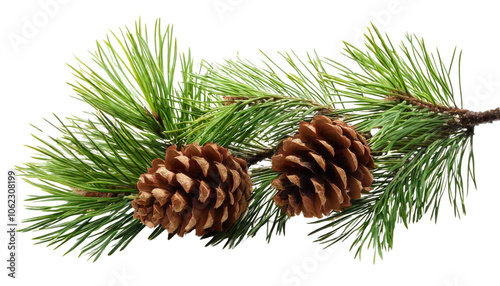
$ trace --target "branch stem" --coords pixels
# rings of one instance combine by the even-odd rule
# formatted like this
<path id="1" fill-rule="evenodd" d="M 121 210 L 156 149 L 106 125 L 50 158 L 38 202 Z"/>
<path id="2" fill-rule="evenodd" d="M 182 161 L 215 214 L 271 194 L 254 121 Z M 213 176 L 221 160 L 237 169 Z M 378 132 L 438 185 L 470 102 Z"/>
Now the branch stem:
<path id="1" fill-rule="evenodd" d="M 498 108 L 480 112 L 472 111 L 455 107 L 449 107 L 442 105 L 438 104 L 434 104 L 415 98 L 415 97 L 402 94 L 399 95 L 389 96 L 385 99 L 388 100 L 395 101 L 399 103 L 404 101 L 412 105 L 420 108 L 424 108 L 437 113 L 447 113 L 458 117 L 459 123 L 462 127 L 468 128 L 472 128 L 475 126 L 486 123 L 491 123 L 495 121 L 500 120 L 500 107 Z"/>
<path id="2" fill-rule="evenodd" d="M 461 123 L 465 125 L 466 126 L 471 127 L 486 123 L 492 123 L 492 122 L 500 120 L 500 107 L 497 108 L 481 112 L 469 111 L 468 110 L 462 114 L 461 115 Z"/>
<path id="3" fill-rule="evenodd" d="M 264 150 L 256 153 L 251 156 L 245 157 L 241 159 L 244 159 L 246 161 L 249 166 L 259 162 L 265 159 L 270 158 L 274 155 L 275 151 L 273 148 L 269 148 L 271 149 Z"/>

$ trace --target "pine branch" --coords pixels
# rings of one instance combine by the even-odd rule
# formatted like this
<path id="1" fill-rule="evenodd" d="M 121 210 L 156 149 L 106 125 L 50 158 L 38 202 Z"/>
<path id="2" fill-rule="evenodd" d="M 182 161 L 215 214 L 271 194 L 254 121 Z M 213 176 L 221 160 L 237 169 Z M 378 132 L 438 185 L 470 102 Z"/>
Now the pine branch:
<path id="1" fill-rule="evenodd" d="M 156 22 L 153 32 L 153 47 L 148 41 L 148 31 L 144 29 L 139 20 L 133 32 L 127 29 L 119 35 L 114 33 L 102 43 L 97 42 L 97 51 L 92 54 L 96 67 L 85 64 L 82 60 L 78 60 L 79 66 L 72 68 L 77 79 L 76 83 L 70 84 L 80 99 L 94 108 L 141 130 L 147 130 L 153 134 L 177 144 L 181 130 L 187 127 L 188 123 L 203 114 L 207 106 L 206 98 L 203 92 L 197 88 L 197 80 L 189 75 L 194 72 L 193 68 L 194 64 L 190 52 L 186 55 L 178 55 L 176 40 L 173 37 L 173 28 L 169 25 L 163 33 L 160 21 Z M 176 89 L 176 73 L 182 75 L 182 84 Z M 180 60 L 180 71 L 178 66 Z"/>
<path id="2" fill-rule="evenodd" d="M 466 191 L 461 172 L 463 162 L 468 161 L 467 184 L 469 176 L 474 179 L 472 151 L 468 147 L 472 142 L 469 124 L 461 119 L 467 112 L 456 105 L 456 98 L 461 102 L 460 75 L 458 93 L 453 88 L 452 71 L 456 50 L 452 54 L 451 63 L 444 63 L 438 50 L 436 57 L 426 49 L 424 42 L 410 35 L 397 52 L 388 38 L 383 36 L 375 29 L 366 36 L 367 52 L 348 44 L 345 49 L 347 57 L 358 65 L 358 72 L 331 60 L 315 57 L 312 65 L 317 74 L 304 75 L 310 71 L 306 65 L 291 64 L 293 72 L 288 72 L 268 57 L 264 69 L 244 61 L 227 61 L 224 65 L 208 67 L 209 72 L 201 82 L 207 91 L 224 99 L 224 111 L 206 119 L 205 126 L 218 126 L 220 132 L 235 122 L 246 131 L 248 127 L 254 132 L 249 140 L 246 136 L 238 137 L 233 141 L 228 134 L 227 145 L 235 141 L 241 144 L 255 138 L 265 142 L 264 138 L 280 139 L 294 134 L 299 121 L 311 119 L 306 116 L 280 118 L 288 128 L 274 132 L 280 124 L 273 122 L 262 129 L 253 126 L 263 124 L 273 116 L 263 107 L 269 103 L 261 98 L 270 96 L 311 100 L 311 106 L 322 103 L 325 108 L 314 109 L 314 113 L 322 113 L 332 117 L 340 117 L 364 134 L 375 133 L 369 142 L 376 161 L 375 180 L 371 193 L 360 200 L 353 202 L 353 207 L 320 221 L 326 224 L 313 233 L 322 232 L 318 240 L 328 245 L 355 235 L 353 246 L 358 246 L 357 256 L 365 244 L 375 248 L 379 254 L 392 247 L 395 224 L 401 220 L 406 226 L 421 219 L 426 212 L 432 211 L 432 217 L 436 219 L 445 188 L 457 215 L 465 211 L 463 201 Z M 249 114 L 257 114 L 251 126 L 245 125 L 248 120 L 241 111 L 236 109 L 237 103 Z M 334 109 L 333 95 L 349 108 Z M 275 67 L 291 81 L 286 81 L 275 75 Z M 253 150 L 253 154 L 267 153 L 267 148 Z M 288 107 L 288 115 L 297 109 Z M 276 146 L 279 142 L 273 140 L 271 146 Z M 327 71 L 325 67 L 334 68 L 333 72 Z M 458 57 L 458 67 L 461 60 L 461 52 Z"/>
<path id="3" fill-rule="evenodd" d="M 328 60 L 329 64 L 340 72 L 339 76 L 324 74 L 322 78 L 346 89 L 338 90 L 343 97 L 352 99 L 355 107 L 337 111 L 338 116 L 345 116 L 347 121 L 356 124 L 358 131 L 365 132 L 377 130 L 370 143 L 376 161 L 375 180 L 371 194 L 355 203 L 353 208 L 340 213 L 335 213 L 320 222 L 326 224 L 312 233 L 324 232 L 317 240 L 328 245 L 355 236 L 353 247 L 357 246 L 356 255 L 360 255 L 363 246 L 372 246 L 381 257 L 382 251 L 392 248 L 396 222 L 403 222 L 406 226 L 421 219 L 426 212 L 431 211 L 431 217 L 437 219 L 442 196 L 447 189 L 448 196 L 457 216 L 466 211 L 463 202 L 468 187 L 469 177 L 474 180 L 472 145 L 472 133 L 467 122 L 463 121 L 463 116 L 469 112 L 457 107 L 455 97 L 461 98 L 461 89 L 458 94 L 453 92 L 451 70 L 455 56 L 454 51 L 451 64 L 444 64 L 438 51 L 438 60 L 426 50 L 424 43 L 411 36 L 407 37 L 408 47 L 404 42 L 400 45 L 403 56 L 396 51 L 388 38 L 383 37 L 374 26 L 374 33 L 366 36 L 367 52 L 346 44 L 346 55 L 358 64 L 362 72 L 355 72 L 336 62 Z M 467 162 L 467 178 L 462 178 L 462 164 Z"/>
<path id="4" fill-rule="evenodd" d="M 255 236 L 265 225 L 267 241 L 275 234 L 283 234 L 288 218 L 273 202 L 276 191 L 270 184 L 278 175 L 270 166 L 269 160 L 283 139 L 296 134 L 300 121 L 309 121 L 318 114 L 341 118 L 367 137 L 375 160 L 374 180 L 371 191 L 342 212 L 333 212 L 326 218 L 314 223 L 322 224 L 313 233 L 320 235 L 317 240 L 328 246 L 351 237 L 358 256 L 364 246 L 374 248 L 381 257 L 383 251 L 392 248 L 396 224 L 402 222 L 405 226 L 418 221 L 427 213 L 437 220 L 441 201 L 446 192 L 456 215 L 465 214 L 464 199 L 471 179 L 474 183 L 473 127 L 500 119 L 500 108 L 478 113 L 462 109 L 460 70 L 461 53 L 453 52 L 450 63 L 443 61 L 437 49 L 435 55 L 428 51 L 423 41 L 411 35 L 396 49 L 387 36 L 383 36 L 375 27 L 367 34 L 365 51 L 346 43 L 345 56 L 358 66 L 352 69 L 332 60 L 309 54 L 306 62 L 293 53 L 280 54 L 281 63 L 266 55 L 262 67 L 240 59 L 219 65 L 205 64 L 196 72 L 191 54 L 178 54 L 171 26 L 162 32 L 158 20 L 151 40 L 139 21 L 133 32 L 128 29 L 97 44 L 97 51 L 93 54 L 94 66 L 86 65 L 82 60 L 73 70 L 78 81 L 72 85 L 79 98 L 95 109 L 90 119 L 70 118 L 52 124 L 60 134 L 59 138 L 36 136 L 41 146 L 32 147 L 37 153 L 35 161 L 19 168 L 29 182 L 45 192 L 28 199 L 34 202 L 52 202 L 50 206 L 32 206 L 28 208 L 47 213 L 27 220 L 31 224 L 22 231 L 41 230 L 47 232 L 36 238 L 40 243 L 59 246 L 72 241 L 70 252 L 80 246 L 81 252 L 97 259 L 112 244 L 109 254 L 125 248 L 145 226 L 132 217 L 130 204 L 138 192 L 136 185 L 139 176 L 147 171 L 153 159 L 164 157 L 166 146 L 213 142 L 230 150 L 232 154 L 246 160 L 250 168 L 254 189 L 247 214 L 239 218 L 228 231 L 209 233 L 207 246 L 224 243 L 224 247 L 234 248 L 248 237 Z M 160 236 L 165 229 L 159 226 L 150 233 L 150 240 Z M 452 66 L 458 61 L 458 78 L 454 77 Z M 177 72 L 181 75 L 179 83 L 174 76 Z"/>
<path id="5" fill-rule="evenodd" d="M 43 190 L 46 194 L 34 195 L 27 201 L 45 204 L 49 200 L 60 204 L 49 206 L 31 206 L 27 208 L 49 213 L 25 220 L 30 225 L 21 231 L 51 231 L 34 239 L 39 242 L 58 247 L 73 240 L 73 245 L 66 254 L 82 244 L 82 254 L 87 253 L 96 260 L 111 242 L 116 240 L 114 249 L 125 246 L 138 232 L 133 230 L 142 229 L 143 225 L 131 220 L 130 203 L 129 194 L 137 193 L 136 184 L 138 176 L 145 170 L 153 158 L 163 155 L 163 144 L 150 138 L 123 123 L 113 122 L 104 115 L 96 116 L 94 121 L 74 119 L 65 124 L 58 119 L 62 127 L 58 128 L 64 135 L 60 138 L 51 138 L 52 142 L 39 139 L 43 146 L 31 147 L 41 153 L 36 158 L 38 163 L 28 163 L 22 167 L 18 167 L 29 183 Z M 88 242 L 92 236 L 95 240 Z"/>
<path id="6" fill-rule="evenodd" d="M 139 176 L 147 171 L 154 159 L 164 157 L 166 147 L 183 141 L 179 134 L 207 111 L 210 104 L 192 76 L 194 63 L 190 53 L 180 56 L 180 71 L 177 67 L 177 49 L 170 25 L 163 34 L 158 20 L 155 26 L 152 47 L 139 21 L 134 32 L 127 30 L 121 34 L 121 39 L 113 33 L 115 43 L 111 39 L 97 44 L 97 52 L 93 54 L 96 69 L 80 61 L 82 68 L 73 68 L 77 81 L 73 86 L 79 98 L 95 109 L 90 119 L 70 118 L 64 120 L 57 117 L 55 123 L 48 122 L 60 133 L 58 137 L 35 136 L 41 145 L 31 147 L 37 154 L 34 161 L 18 168 L 28 182 L 44 192 L 31 197 L 28 201 L 37 203 L 56 202 L 50 206 L 29 206 L 28 209 L 46 212 L 42 215 L 25 220 L 29 225 L 21 231 L 44 231 L 44 234 L 35 238 L 38 242 L 59 247 L 67 243 L 73 243 L 66 254 L 80 246 L 81 254 L 88 254 L 95 261 L 110 246 L 110 255 L 116 251 L 124 249 L 145 226 L 132 217 L 131 201 L 138 191 L 136 186 Z M 181 76 L 182 82 L 176 90 L 174 76 L 178 72 Z M 163 230 L 157 228 L 150 234 L 150 239 L 157 237 Z M 120 47 L 121 51 L 115 49 L 115 45 Z"/>
<path id="7" fill-rule="evenodd" d="M 334 86 L 330 83 L 323 80 L 320 75 L 326 72 L 325 66 L 316 54 L 312 55 L 307 54 L 307 61 L 304 61 L 293 52 L 279 55 L 282 63 L 272 59 L 267 54 L 262 55 L 268 60 L 263 62 L 264 67 L 260 67 L 250 62 L 239 59 L 235 61 L 227 60 L 221 65 L 213 65 L 206 63 L 204 65 L 207 70 L 207 74 L 199 78 L 202 85 L 209 93 L 217 96 L 232 97 L 238 98 L 245 97 L 250 98 L 256 96 L 276 96 L 300 99 L 329 108 L 336 108 L 335 104 L 337 96 Z"/>

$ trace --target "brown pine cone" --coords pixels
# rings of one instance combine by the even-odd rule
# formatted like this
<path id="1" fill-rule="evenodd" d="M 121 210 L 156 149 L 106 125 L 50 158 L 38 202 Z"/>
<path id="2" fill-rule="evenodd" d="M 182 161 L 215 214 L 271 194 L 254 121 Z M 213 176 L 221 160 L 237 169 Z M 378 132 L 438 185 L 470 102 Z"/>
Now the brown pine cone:
<path id="1" fill-rule="evenodd" d="M 351 199 L 360 199 L 362 191 L 369 192 L 373 179 L 370 169 L 374 168 L 374 164 L 370 149 L 364 137 L 358 133 L 351 127 L 339 119 L 333 120 L 325 116 L 316 115 L 311 123 L 301 122 L 297 134 L 284 140 L 272 158 L 272 170 L 283 173 L 271 183 L 278 191 L 274 198 L 275 203 L 289 216 L 297 215 L 302 212 L 305 217 L 321 217 L 329 214 L 332 210 L 339 211 L 351 206 Z"/>
<path id="2" fill-rule="evenodd" d="M 138 197 L 133 200 L 134 218 L 138 218 L 147 226 L 152 228 L 160 224 L 164 228 L 171 234 L 177 234 L 181 237 L 196 228 L 196 235 L 200 236 L 213 231 L 225 231 L 247 210 L 252 188 L 252 184 L 247 171 L 247 163 L 242 159 L 233 157 L 227 149 L 209 142 L 202 147 L 193 142 L 180 150 L 175 146 L 167 147 L 165 160 L 159 159 L 152 160 L 152 168 L 148 168 L 148 173 L 141 175 L 137 185 L 139 192 Z"/>

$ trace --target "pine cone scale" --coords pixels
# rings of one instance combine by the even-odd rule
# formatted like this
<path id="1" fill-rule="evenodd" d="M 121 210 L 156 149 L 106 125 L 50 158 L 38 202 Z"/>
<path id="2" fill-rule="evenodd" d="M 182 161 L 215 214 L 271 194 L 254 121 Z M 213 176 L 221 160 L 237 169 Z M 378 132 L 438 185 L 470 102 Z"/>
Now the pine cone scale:
<path id="1" fill-rule="evenodd" d="M 201 176 L 206 177 L 208 174 L 210 163 L 209 165 L 208 161 L 201 157 L 193 156 L 195 157 L 191 157 L 191 159 L 189 163 L 189 172 L 194 174 L 198 176 Z"/>
<path id="2" fill-rule="evenodd" d="M 205 203 L 209 197 L 211 193 L 211 190 L 209 185 L 204 181 L 200 181 L 199 194 L 198 200 L 202 203 Z"/>

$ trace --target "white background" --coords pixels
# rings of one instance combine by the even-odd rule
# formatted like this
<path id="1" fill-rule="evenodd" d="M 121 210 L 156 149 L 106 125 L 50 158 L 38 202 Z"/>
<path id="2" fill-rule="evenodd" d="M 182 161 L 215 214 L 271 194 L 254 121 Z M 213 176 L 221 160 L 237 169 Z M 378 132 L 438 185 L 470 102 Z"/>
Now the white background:
<path id="1" fill-rule="evenodd" d="M 1 123 L 1 170 L 4 175 L 7 169 L 28 161 L 32 152 L 22 145 L 32 143 L 30 123 L 40 123 L 42 117 L 50 117 L 53 112 L 64 117 L 79 113 L 89 108 L 71 97 L 72 91 L 66 83 L 73 80 L 66 63 L 75 63 L 74 55 L 88 61 L 88 51 L 95 50 L 95 41 L 103 39 L 108 32 L 127 25 L 132 26 L 139 17 L 151 26 L 160 16 L 164 24 L 173 23 L 181 48 L 191 47 L 196 58 L 212 61 L 235 57 L 238 51 L 243 58 L 260 59 L 258 49 L 271 53 L 293 49 L 300 54 L 315 49 L 323 56 L 339 59 L 343 40 L 359 45 L 361 33 L 371 20 L 398 41 L 408 31 L 425 38 L 429 47 L 438 47 L 448 57 L 455 45 L 464 50 L 462 73 L 466 109 L 483 110 L 500 106 L 500 5 L 494 1 L 405 1 L 401 0 L 329 1 L 200 0 L 196 1 L 88 1 L 20 1 L 3 1 L 0 5 L 0 83 L 2 100 Z M 307 234 L 313 227 L 305 219 L 295 218 L 288 224 L 286 237 L 276 237 L 267 245 L 262 234 L 233 250 L 224 250 L 218 247 L 205 248 L 203 242 L 193 235 L 168 241 L 164 237 L 151 241 L 146 240 L 147 232 L 143 233 L 124 251 L 92 263 L 74 253 L 62 257 L 64 249 L 55 251 L 41 245 L 33 245 L 33 233 L 19 234 L 18 280 L 7 279 L 5 266 L 7 237 L 3 228 L 6 216 L 5 195 L 1 196 L 0 274 L 2 285 L 194 285 L 208 282 L 212 285 L 397 285 L 500 285 L 499 211 L 500 193 L 498 180 L 500 123 L 477 127 L 475 140 L 478 190 L 472 190 L 466 201 L 468 215 L 460 220 L 453 217 L 451 208 L 444 199 L 437 225 L 427 218 L 407 229 L 401 226 L 396 229 L 394 249 L 373 264 L 371 250 L 365 252 L 362 260 L 355 260 L 348 243 L 339 244 L 324 252 Z M 21 200 L 40 191 L 22 181 L 19 187 Z M 19 207 L 19 218 L 35 215 Z M 29 23 L 36 26 L 28 31 Z"/>

